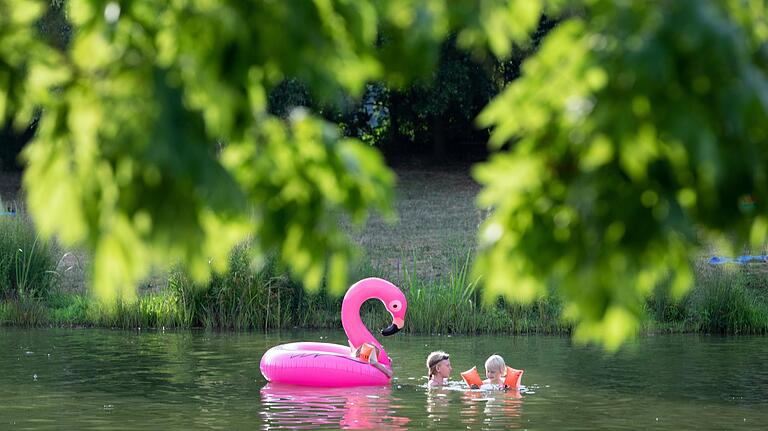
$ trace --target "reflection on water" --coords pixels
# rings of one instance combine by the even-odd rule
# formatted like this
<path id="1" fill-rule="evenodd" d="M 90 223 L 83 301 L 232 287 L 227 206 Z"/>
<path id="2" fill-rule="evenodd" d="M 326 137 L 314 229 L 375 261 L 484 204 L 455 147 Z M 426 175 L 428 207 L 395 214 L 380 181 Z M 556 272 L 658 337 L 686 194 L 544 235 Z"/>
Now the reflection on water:
<path id="1" fill-rule="evenodd" d="M 500 391 L 484 391 L 472 390 L 463 392 L 461 398 L 461 421 L 471 429 L 476 428 L 481 425 L 485 427 L 498 428 L 521 428 L 520 419 L 522 415 L 522 395 L 516 390 L 504 392 Z"/>
<path id="2" fill-rule="evenodd" d="M 768 417 L 768 337 L 655 336 L 640 339 L 615 356 L 607 356 L 599 350 L 572 345 L 568 338 L 553 337 L 443 336 L 411 336 L 403 334 L 387 338 L 386 347 L 393 360 L 395 378 L 391 387 L 313 388 L 268 384 L 259 373 L 259 358 L 270 346 L 295 341 L 347 342 L 343 332 L 309 332 L 284 334 L 83 330 L 27 330 L 0 328 L 0 430 L 121 429 L 201 430 L 262 429 L 573 429 L 594 430 L 765 429 Z M 492 353 L 500 353 L 510 365 L 527 370 L 523 381 L 528 390 L 519 392 L 467 391 L 459 381 L 440 389 L 426 390 L 425 355 L 436 348 L 450 352 L 456 380 L 459 371 L 481 363 Z"/>
<path id="3" fill-rule="evenodd" d="M 449 396 L 451 391 L 445 389 L 435 388 L 426 391 L 426 397 L 427 401 L 426 406 L 426 411 L 429 419 L 433 422 L 440 422 L 450 417 L 451 413 L 451 399 Z"/>
<path id="4" fill-rule="evenodd" d="M 442 423 L 450 422 L 458 414 L 463 428 L 471 429 L 491 427 L 495 429 L 510 428 L 521 428 L 520 419 L 522 415 L 523 396 L 519 390 L 503 391 L 486 391 L 465 389 L 462 385 L 452 385 L 447 388 L 434 388 L 426 391 L 426 408 L 427 416 L 431 423 L 437 427 Z"/>
<path id="5" fill-rule="evenodd" d="M 406 425 L 410 422 L 409 418 L 396 415 L 393 405 L 401 401 L 393 397 L 391 388 L 387 387 L 319 388 L 269 383 L 261 389 L 261 397 L 264 429 L 311 429 L 326 428 L 408 430 Z"/>

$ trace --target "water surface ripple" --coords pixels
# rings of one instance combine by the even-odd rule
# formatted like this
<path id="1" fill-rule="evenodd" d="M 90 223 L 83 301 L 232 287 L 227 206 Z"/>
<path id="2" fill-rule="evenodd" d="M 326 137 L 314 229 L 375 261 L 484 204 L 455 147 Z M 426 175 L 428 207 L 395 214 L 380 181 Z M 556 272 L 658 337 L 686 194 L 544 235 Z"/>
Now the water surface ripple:
<path id="1" fill-rule="evenodd" d="M 0 429 L 36 430 L 57 429 L 372 429 L 592 429 L 764 429 L 768 419 L 768 338 L 671 335 L 644 337 L 634 342 L 612 357 L 595 348 L 573 345 L 568 338 L 544 336 L 411 336 L 399 334 L 382 341 L 393 359 L 396 378 L 391 387 L 331 388 L 303 388 L 267 383 L 258 371 L 259 358 L 268 347 L 285 342 L 307 340 L 347 344 L 343 332 L 244 333 L 129 331 L 82 329 L 0 329 Z M 482 363 L 489 354 L 500 353 L 512 367 L 525 369 L 523 382 L 528 388 L 520 393 L 492 393 L 460 390 L 460 384 L 441 390 L 425 390 L 424 358 L 430 351 L 440 349 L 450 353 L 456 380 L 460 371 Z"/>

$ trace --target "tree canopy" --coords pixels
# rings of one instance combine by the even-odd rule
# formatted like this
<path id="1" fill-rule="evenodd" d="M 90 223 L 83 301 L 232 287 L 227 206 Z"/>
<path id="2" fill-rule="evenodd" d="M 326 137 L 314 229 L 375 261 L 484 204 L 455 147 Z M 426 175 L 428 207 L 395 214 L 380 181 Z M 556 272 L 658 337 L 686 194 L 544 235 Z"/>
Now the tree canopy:
<path id="1" fill-rule="evenodd" d="M 251 236 L 260 252 L 274 250 L 308 288 L 317 288 L 325 277 L 336 292 L 343 288 L 351 249 L 338 221 L 344 216 L 362 224 L 370 208 L 390 216 L 394 177 L 376 150 L 340 133 L 337 126 L 307 110 L 295 109 L 285 119 L 269 111 L 270 91 L 291 77 L 301 81 L 322 104 L 359 96 L 374 80 L 395 88 L 432 74 L 444 39 L 455 34 L 457 46 L 472 55 L 507 59 L 515 46 L 525 46 L 544 15 L 559 22 L 522 67 L 522 74 L 484 108 L 477 125 L 493 128 L 490 144 L 497 154 L 474 170 L 484 188 L 478 204 L 493 211 L 480 230 L 476 272 L 483 277 L 487 295 L 526 301 L 545 293 L 548 283 L 563 291 L 578 337 L 616 347 L 635 330 L 643 299 L 662 279 L 673 277 L 672 292 L 679 295 L 692 283 L 688 260 L 704 234 L 721 245 L 762 244 L 768 231 L 766 160 L 768 143 L 768 5 L 765 0 L 647 2 L 640 0 L 503 0 L 469 1 L 427 0 L 149 1 L 68 0 L 63 4 L 74 35 L 64 47 L 41 36 L 38 22 L 51 4 L 34 0 L 0 0 L 0 117 L 24 126 L 41 111 L 37 133 L 24 153 L 28 205 L 41 233 L 72 245 L 84 245 L 94 252 L 94 285 L 104 298 L 131 297 L 135 283 L 153 267 L 182 260 L 199 280 L 226 264 L 226 255 L 236 243 Z"/>

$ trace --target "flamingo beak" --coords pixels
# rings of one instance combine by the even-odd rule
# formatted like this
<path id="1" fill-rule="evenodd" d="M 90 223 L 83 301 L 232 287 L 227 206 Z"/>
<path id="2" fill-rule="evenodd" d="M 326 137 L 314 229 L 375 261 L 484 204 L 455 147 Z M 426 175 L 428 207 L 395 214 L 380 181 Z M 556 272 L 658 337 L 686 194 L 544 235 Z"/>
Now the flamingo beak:
<path id="1" fill-rule="evenodd" d="M 392 335 L 400 331 L 404 326 L 404 320 L 401 318 L 394 318 L 392 324 L 386 328 L 381 331 L 382 336 L 387 336 Z"/>

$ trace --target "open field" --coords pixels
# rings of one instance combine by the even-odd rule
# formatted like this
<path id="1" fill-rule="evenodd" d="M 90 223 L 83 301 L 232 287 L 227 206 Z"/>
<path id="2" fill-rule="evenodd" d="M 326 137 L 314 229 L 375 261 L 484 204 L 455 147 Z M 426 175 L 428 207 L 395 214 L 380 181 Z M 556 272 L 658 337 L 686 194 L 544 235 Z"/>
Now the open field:
<path id="1" fill-rule="evenodd" d="M 475 199 L 481 187 L 472 179 L 467 165 L 441 168 L 424 168 L 408 167 L 397 169 L 396 209 L 399 219 L 395 224 L 387 224 L 378 216 L 372 217 L 361 232 L 353 232 L 353 240 L 365 251 L 364 261 L 369 261 L 374 268 L 398 281 L 407 270 L 424 279 L 441 279 L 457 264 L 456 260 L 474 248 L 477 229 L 483 218 L 482 212 L 475 207 Z"/>

